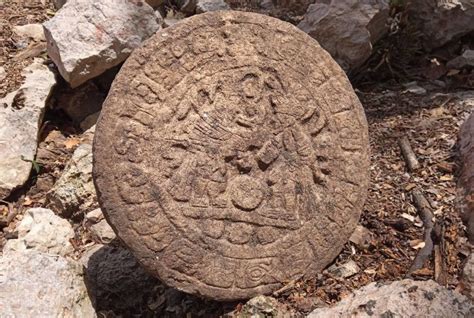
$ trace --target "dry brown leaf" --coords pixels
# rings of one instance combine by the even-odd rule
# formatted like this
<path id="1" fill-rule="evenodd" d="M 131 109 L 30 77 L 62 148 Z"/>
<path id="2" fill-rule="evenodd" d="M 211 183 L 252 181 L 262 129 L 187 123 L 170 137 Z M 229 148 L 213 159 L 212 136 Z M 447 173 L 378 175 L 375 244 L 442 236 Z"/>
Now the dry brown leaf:
<path id="1" fill-rule="evenodd" d="M 75 137 L 70 137 L 72 138 L 68 138 L 65 142 L 64 140 L 64 146 L 67 148 L 65 149 L 70 149 L 74 148 L 80 143 L 80 139 Z"/>

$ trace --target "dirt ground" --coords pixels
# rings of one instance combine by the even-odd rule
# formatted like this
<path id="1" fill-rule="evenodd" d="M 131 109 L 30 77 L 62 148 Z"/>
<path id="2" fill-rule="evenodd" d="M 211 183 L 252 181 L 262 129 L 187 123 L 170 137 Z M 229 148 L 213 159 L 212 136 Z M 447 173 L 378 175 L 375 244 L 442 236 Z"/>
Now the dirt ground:
<path id="1" fill-rule="evenodd" d="M 469 85 L 451 85 L 440 76 L 438 81 L 419 80 L 417 84 L 427 90 L 418 94 L 409 92 L 398 80 L 373 81 L 365 79 L 363 84 L 357 82 L 356 91 L 365 109 L 369 125 L 371 150 L 370 187 L 360 222 L 370 233 L 363 244 L 348 242 L 334 264 L 344 264 L 351 260 L 359 266 L 357 272 L 344 278 L 327 270 L 316 277 L 310 277 L 290 284 L 287 288 L 276 296 L 281 303 L 287 306 L 298 316 L 302 316 L 316 307 L 335 303 L 355 289 L 375 281 L 379 282 L 402 279 L 408 275 L 409 269 L 423 242 L 424 229 L 412 199 L 413 190 L 418 189 L 425 195 L 435 216 L 435 237 L 437 265 L 432 257 L 418 270 L 410 275 L 419 280 L 435 279 L 441 284 L 454 289 L 458 288 L 460 271 L 466 255 L 465 229 L 455 208 L 455 189 L 457 165 L 456 151 L 456 140 L 459 127 L 470 110 L 467 105 L 460 103 L 458 93 L 473 88 Z M 60 175 L 81 137 L 65 115 L 49 109 L 42 131 L 37 161 L 42 165 L 40 171 L 33 173 L 30 182 L 6 201 L 0 203 L 0 249 L 3 241 L 14 236 L 14 228 L 26 208 L 44 205 L 46 194 Z M 35 55 L 45 54 L 43 50 L 33 49 L 33 56 L 25 55 L 36 43 L 18 43 L 11 31 L 12 26 L 45 21 L 55 13 L 49 1 L 12 2 L 0 0 L 0 65 L 6 69 L 6 79 L 0 83 L 0 97 L 17 88 L 21 82 L 21 71 Z M 218 316 L 233 310 L 239 311 L 244 302 L 224 304 L 202 300 L 176 292 L 176 303 L 165 303 L 154 309 L 130 308 L 116 312 L 111 308 L 97 308 L 103 317 L 130 316 L 196 316 L 209 317 Z M 397 143 L 403 136 L 407 137 L 422 167 L 409 173 Z M 94 240 L 80 221 L 72 220 L 77 233 L 75 243 L 78 255 Z M 155 292 L 161 295 L 173 291 L 160 285 Z"/>

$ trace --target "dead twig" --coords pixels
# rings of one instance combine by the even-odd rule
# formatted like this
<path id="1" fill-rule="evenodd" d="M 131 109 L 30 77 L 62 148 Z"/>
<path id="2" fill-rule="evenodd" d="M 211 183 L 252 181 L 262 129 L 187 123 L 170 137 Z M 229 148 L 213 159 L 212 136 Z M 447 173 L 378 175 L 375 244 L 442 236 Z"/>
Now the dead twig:
<path id="1" fill-rule="evenodd" d="M 296 280 L 293 280 L 281 288 L 272 293 L 275 298 L 276 297 L 291 289 L 295 286 Z"/>
<path id="2" fill-rule="evenodd" d="M 421 166 L 420 165 L 414 152 L 407 137 L 405 136 L 399 140 L 399 146 L 402 152 L 402 154 L 404 158 L 409 171 L 413 171 L 419 168 Z"/>
<path id="3" fill-rule="evenodd" d="M 413 202 L 424 225 L 424 247 L 420 249 L 412 265 L 408 271 L 408 277 L 414 272 L 422 268 L 427 260 L 431 255 L 433 251 L 433 242 L 431 234 L 434 226 L 433 215 L 431 211 L 430 204 L 422 193 L 419 189 L 414 189 L 412 193 L 413 198 Z"/>

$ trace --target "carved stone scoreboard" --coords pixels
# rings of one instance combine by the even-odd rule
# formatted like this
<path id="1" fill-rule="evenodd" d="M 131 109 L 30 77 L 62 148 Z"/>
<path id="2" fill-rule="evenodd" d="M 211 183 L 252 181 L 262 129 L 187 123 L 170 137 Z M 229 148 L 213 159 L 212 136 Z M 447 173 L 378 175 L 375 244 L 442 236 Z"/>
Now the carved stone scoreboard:
<path id="1" fill-rule="evenodd" d="M 263 15 L 228 11 L 198 15 L 159 32 L 131 55 L 116 78 L 105 104 L 96 131 L 94 146 L 94 177 L 100 203 L 109 223 L 146 269 L 169 285 L 187 292 L 219 300 L 241 299 L 272 292 L 292 280 L 319 272 L 336 257 L 356 226 L 366 195 L 368 180 L 368 132 L 363 110 L 345 74 L 326 52 L 311 38 L 291 25 Z"/>

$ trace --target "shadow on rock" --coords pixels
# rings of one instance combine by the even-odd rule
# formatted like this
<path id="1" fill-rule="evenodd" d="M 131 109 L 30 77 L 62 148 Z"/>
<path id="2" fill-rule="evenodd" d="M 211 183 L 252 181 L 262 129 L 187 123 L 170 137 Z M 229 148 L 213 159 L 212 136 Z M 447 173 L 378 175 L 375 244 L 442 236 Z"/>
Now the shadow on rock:
<path id="1" fill-rule="evenodd" d="M 136 258 L 126 249 L 120 246 L 115 239 L 110 245 L 98 245 L 91 249 L 83 259 L 86 275 L 86 286 L 97 313 L 105 317 L 182 317 L 190 314 L 193 317 L 200 317 L 219 316 L 232 311 L 235 307 L 236 303 L 223 303 L 202 299 L 165 286 L 157 279 L 147 273 L 140 265 Z"/>

